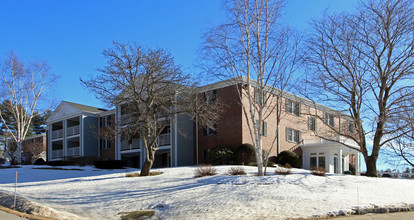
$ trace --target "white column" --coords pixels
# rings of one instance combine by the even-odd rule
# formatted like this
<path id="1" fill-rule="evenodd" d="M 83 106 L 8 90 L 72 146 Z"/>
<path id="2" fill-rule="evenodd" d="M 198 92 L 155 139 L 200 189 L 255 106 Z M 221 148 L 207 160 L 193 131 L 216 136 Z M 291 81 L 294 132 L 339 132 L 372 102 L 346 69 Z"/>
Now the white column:
<path id="1" fill-rule="evenodd" d="M 342 158 L 343 154 L 342 156 L 343 152 L 342 149 L 339 149 L 338 158 L 338 167 L 339 165 L 338 169 L 339 168 L 338 170 L 340 174 L 343 174 L 343 167 Z"/>
<path id="2" fill-rule="evenodd" d="M 355 173 L 358 177 L 360 174 L 360 153 L 358 152 L 356 153 L 355 164 L 356 164 L 355 167 Z"/>
<path id="3" fill-rule="evenodd" d="M 66 128 L 67 124 L 67 120 L 63 120 L 63 124 L 62 122 L 63 128 L 62 135 L 63 141 L 62 139 L 63 149 L 63 157 L 66 157 L 67 155 L 67 143 L 66 134 L 67 130 Z"/>

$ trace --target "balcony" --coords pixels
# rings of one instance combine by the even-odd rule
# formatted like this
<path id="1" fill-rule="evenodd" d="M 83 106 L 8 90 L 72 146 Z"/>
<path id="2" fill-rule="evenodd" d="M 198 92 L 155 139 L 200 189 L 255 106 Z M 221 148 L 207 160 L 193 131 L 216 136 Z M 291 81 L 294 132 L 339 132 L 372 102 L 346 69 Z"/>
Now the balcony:
<path id="1" fill-rule="evenodd" d="M 121 120 L 120 124 L 123 125 L 131 124 L 132 123 L 136 121 L 136 116 L 134 116 L 130 114 L 124 114 L 126 115 L 121 115 Z"/>
<path id="2" fill-rule="evenodd" d="M 76 135 L 80 133 L 80 126 L 78 125 L 76 126 L 68 127 L 67 130 L 67 136 L 69 136 Z"/>
<path id="3" fill-rule="evenodd" d="M 61 150 L 52 150 L 52 159 L 64 158 L 63 157 L 63 149 L 59 149 Z"/>
<path id="4" fill-rule="evenodd" d="M 79 147 L 68 148 L 67 151 L 67 157 L 75 157 L 80 156 L 80 147 L 78 146 Z"/>
<path id="5" fill-rule="evenodd" d="M 162 146 L 171 145 L 170 140 L 170 133 L 163 133 L 165 134 L 161 134 L 159 137 L 158 142 L 159 146 Z"/>
<path id="6" fill-rule="evenodd" d="M 63 129 L 58 130 L 52 131 L 52 139 L 56 139 L 64 137 L 63 136 Z"/>
<path id="7" fill-rule="evenodd" d="M 132 139 L 132 141 L 128 141 L 128 140 L 121 141 L 121 150 L 128 150 L 139 149 L 140 147 L 140 139 L 138 138 L 134 138 L 136 139 Z"/>

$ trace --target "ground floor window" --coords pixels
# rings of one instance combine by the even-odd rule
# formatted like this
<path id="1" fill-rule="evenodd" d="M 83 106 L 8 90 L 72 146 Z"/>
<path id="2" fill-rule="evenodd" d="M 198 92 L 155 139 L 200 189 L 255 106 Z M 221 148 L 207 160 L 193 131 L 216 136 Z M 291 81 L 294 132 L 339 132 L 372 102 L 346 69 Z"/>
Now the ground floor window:
<path id="1" fill-rule="evenodd" d="M 323 153 L 311 153 L 310 158 L 310 167 L 311 169 L 320 168 L 326 168 L 326 162 L 325 153 L 321 152 Z"/>

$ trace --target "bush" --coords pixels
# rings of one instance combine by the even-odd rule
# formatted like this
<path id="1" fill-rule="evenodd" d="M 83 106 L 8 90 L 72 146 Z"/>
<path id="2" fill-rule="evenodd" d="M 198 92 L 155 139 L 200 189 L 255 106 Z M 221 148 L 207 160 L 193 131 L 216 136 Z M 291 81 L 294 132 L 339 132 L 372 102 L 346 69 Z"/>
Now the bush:
<path id="1" fill-rule="evenodd" d="M 279 167 L 275 169 L 275 173 L 278 175 L 286 175 L 291 174 L 291 169 L 282 167 Z"/>
<path id="2" fill-rule="evenodd" d="M 270 162 L 267 163 L 267 167 L 273 167 L 277 165 L 273 162 L 268 161 Z M 257 166 L 257 162 L 252 162 L 247 165 L 249 166 Z M 263 161 L 263 166 L 265 166 L 264 162 Z"/>
<path id="3" fill-rule="evenodd" d="M 42 158 L 38 158 L 38 160 L 37 158 L 33 164 L 34 165 L 46 165 L 46 163 L 44 159 Z"/>
<path id="4" fill-rule="evenodd" d="M 46 162 L 46 165 L 53 166 L 67 166 L 76 165 L 75 163 L 71 161 L 64 160 L 62 161 L 50 161 Z"/>
<path id="5" fill-rule="evenodd" d="M 199 166 L 198 168 L 194 170 L 195 178 L 207 176 L 212 176 L 217 174 L 217 169 L 213 167 L 210 165 L 202 165 L 204 166 Z"/>
<path id="6" fill-rule="evenodd" d="M 100 160 L 99 157 L 75 157 L 73 158 L 69 158 L 66 160 L 70 162 L 69 163 L 81 166 L 90 165 L 94 165 L 96 161 Z"/>
<path id="7" fill-rule="evenodd" d="M 235 160 L 237 164 L 244 165 L 248 165 L 249 163 L 256 162 L 255 154 L 255 150 L 253 145 L 246 143 L 241 145 L 236 149 L 235 154 Z"/>
<path id="8" fill-rule="evenodd" d="M 204 161 L 208 164 L 219 165 L 225 165 L 232 164 L 233 160 L 233 152 L 230 146 L 218 146 L 208 150 L 207 153 L 206 161 Z"/>
<path id="9" fill-rule="evenodd" d="M 246 175 L 245 169 L 242 167 L 231 167 L 229 170 L 229 174 L 232 175 Z"/>
<path id="10" fill-rule="evenodd" d="M 96 168 L 101 169 L 122 169 L 125 165 L 126 167 L 126 161 L 118 160 L 99 160 L 101 161 L 96 161 L 94 165 L 95 165 Z"/>
<path id="11" fill-rule="evenodd" d="M 326 176 L 326 172 L 328 172 L 324 169 L 326 168 L 319 167 L 317 168 L 315 167 L 310 169 L 313 171 L 311 171 L 313 175 L 320 176 Z"/>
<path id="12" fill-rule="evenodd" d="M 280 152 L 276 159 L 276 163 L 282 166 L 283 166 L 287 163 L 289 163 L 292 167 L 297 168 L 301 168 L 302 164 L 301 165 L 301 160 L 297 154 L 291 151 L 284 151 Z"/>

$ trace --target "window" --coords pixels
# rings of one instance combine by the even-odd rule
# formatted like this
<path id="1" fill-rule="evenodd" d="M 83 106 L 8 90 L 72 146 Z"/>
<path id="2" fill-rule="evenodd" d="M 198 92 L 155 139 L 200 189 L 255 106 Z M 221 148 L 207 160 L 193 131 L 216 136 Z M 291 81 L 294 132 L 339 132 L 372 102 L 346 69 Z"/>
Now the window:
<path id="1" fill-rule="evenodd" d="M 321 168 L 327 169 L 326 168 L 325 166 L 326 164 L 325 160 L 326 161 L 324 153 L 323 152 L 321 153 L 311 153 L 310 156 L 310 169 Z"/>
<path id="2" fill-rule="evenodd" d="M 214 103 L 216 100 L 216 90 L 211 90 L 213 91 L 208 91 L 204 93 L 204 101 L 210 104 Z"/>
<path id="3" fill-rule="evenodd" d="M 214 122 L 213 127 L 215 129 L 210 128 L 207 126 L 204 127 L 204 135 L 207 136 L 212 136 L 216 134 L 217 134 L 217 124 L 215 123 Z"/>
<path id="4" fill-rule="evenodd" d="M 265 100 L 264 100 L 265 98 L 267 93 L 266 92 L 262 90 L 260 93 L 260 90 L 257 88 L 255 88 L 254 91 L 254 96 L 256 103 L 260 105 L 261 104 L 265 105 L 263 104 L 265 104 Z"/>
<path id="5" fill-rule="evenodd" d="M 329 125 L 329 126 L 334 127 L 335 123 L 334 122 L 334 116 L 331 114 L 325 113 L 324 116 L 324 122 Z"/>
<path id="6" fill-rule="evenodd" d="M 111 148 L 111 144 L 110 140 L 103 138 L 101 138 L 100 141 L 100 149 L 107 149 Z"/>
<path id="7" fill-rule="evenodd" d="M 298 102 L 294 102 L 290 100 L 286 99 L 285 106 L 287 107 L 285 107 L 287 112 L 298 116 L 300 115 L 300 104 Z"/>
<path id="8" fill-rule="evenodd" d="M 263 122 L 261 126 L 259 135 L 263 136 L 267 136 L 267 122 L 263 121 Z M 258 124 L 258 120 L 256 120 L 256 124 Z"/>
<path id="9" fill-rule="evenodd" d="M 308 129 L 314 131 L 316 131 L 316 119 L 312 117 L 308 117 Z"/>
<path id="10" fill-rule="evenodd" d="M 106 117 L 101 117 L 100 120 L 100 128 L 103 128 L 111 125 L 110 116 L 104 116 Z"/>
<path id="11" fill-rule="evenodd" d="M 348 130 L 350 133 L 354 133 L 354 125 L 352 121 L 348 121 Z"/>
<path id="12" fill-rule="evenodd" d="M 286 128 L 286 140 L 292 142 L 299 143 L 301 138 L 301 136 L 300 138 L 301 134 L 300 131 L 288 128 Z"/>

